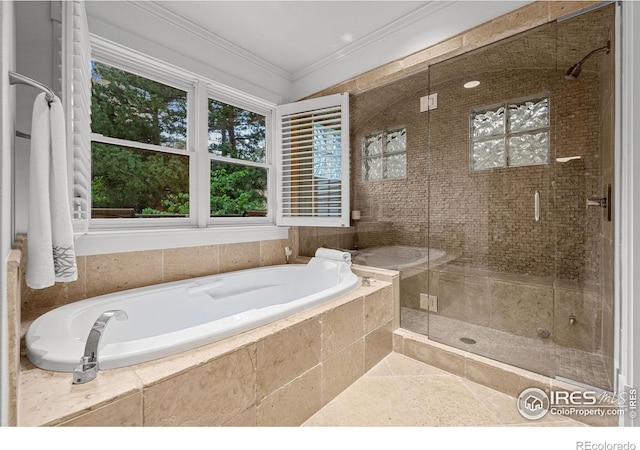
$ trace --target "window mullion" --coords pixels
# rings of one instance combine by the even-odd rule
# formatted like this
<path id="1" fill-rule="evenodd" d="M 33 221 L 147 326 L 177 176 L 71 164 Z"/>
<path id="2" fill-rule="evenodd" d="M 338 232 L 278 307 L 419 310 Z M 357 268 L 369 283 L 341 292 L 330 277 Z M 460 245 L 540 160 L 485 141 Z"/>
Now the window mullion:
<path id="1" fill-rule="evenodd" d="M 267 216 L 270 222 L 275 223 L 276 209 L 276 202 L 279 200 L 276 194 L 277 188 L 277 171 L 275 165 L 274 149 L 275 147 L 275 135 L 277 134 L 274 127 L 276 121 L 274 120 L 275 110 L 271 109 L 265 116 L 265 124 L 266 128 L 265 132 L 266 144 L 267 148 L 265 160 L 267 167 L 268 184 L 267 195 Z"/>
<path id="2" fill-rule="evenodd" d="M 503 119 L 504 121 L 504 138 L 503 136 L 504 142 L 504 167 L 510 167 L 510 155 L 509 140 L 510 130 L 511 126 L 509 116 L 509 105 L 507 101 L 504 106 L 504 111 L 505 111 Z"/>
<path id="3" fill-rule="evenodd" d="M 134 141 L 106 136 L 96 133 L 91 133 L 90 137 L 90 141 L 102 143 L 116 146 L 163 153 L 167 153 L 185 156 L 188 153 L 183 149 L 178 149 L 170 147 Z"/>
<path id="4" fill-rule="evenodd" d="M 193 146 L 191 149 L 194 153 L 192 169 L 191 168 L 194 197 L 190 212 L 194 215 L 196 227 L 203 228 L 207 226 L 210 214 L 210 168 L 211 164 L 208 149 L 208 99 L 206 83 L 196 81 L 194 84 L 194 98 L 190 110 L 194 119 L 189 124 L 193 126 L 192 141 Z"/>
<path id="5" fill-rule="evenodd" d="M 244 166 L 264 168 L 269 168 L 270 166 L 269 164 L 260 162 L 255 162 L 250 160 L 246 160 L 215 155 L 214 153 L 209 155 L 210 160 L 215 161 L 223 162 L 224 163 L 240 165 Z"/>

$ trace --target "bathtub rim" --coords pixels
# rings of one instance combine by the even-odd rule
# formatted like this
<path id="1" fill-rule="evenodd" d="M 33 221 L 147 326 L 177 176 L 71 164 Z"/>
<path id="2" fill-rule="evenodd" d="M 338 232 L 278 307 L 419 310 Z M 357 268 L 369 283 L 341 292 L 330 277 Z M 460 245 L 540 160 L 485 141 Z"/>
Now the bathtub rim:
<path id="1" fill-rule="evenodd" d="M 358 284 L 358 277 L 345 262 L 328 260 L 338 266 L 339 274 L 348 269 L 344 281 L 328 288 L 277 306 L 286 306 L 281 308 L 272 308 L 272 314 L 265 316 L 261 315 L 235 328 L 233 316 L 225 317 L 216 321 L 225 327 L 208 334 L 200 334 L 194 339 L 193 334 L 207 329 L 214 322 L 206 322 L 199 325 L 145 338 L 121 342 L 101 344 L 99 362 L 100 370 L 108 370 L 124 368 L 172 356 L 220 341 L 282 319 L 305 310 L 332 300 L 355 289 Z M 33 345 L 43 336 L 47 339 L 68 339 L 73 338 L 72 332 L 66 333 L 74 319 L 83 312 L 102 303 L 106 305 L 127 296 L 135 297 L 145 293 L 169 291 L 178 287 L 199 286 L 198 282 L 231 276 L 240 277 L 252 274 L 276 271 L 301 271 L 308 268 L 312 258 L 307 263 L 274 265 L 203 276 L 140 287 L 100 295 L 61 306 L 42 314 L 31 323 L 25 333 L 24 345 L 28 361 L 39 369 L 56 372 L 70 373 L 78 364 L 84 348 L 84 341 L 74 340 L 73 345 L 78 348 L 77 355 L 65 354 L 52 361 L 46 358 L 47 352 Z M 36 334 L 44 321 L 57 320 L 64 324 L 56 334 L 48 330 L 44 333 Z M 151 350 L 140 349 L 140 345 L 155 343 L 155 347 Z M 113 354 L 117 349 L 126 354 Z M 106 306 L 101 309 L 112 309 Z"/>

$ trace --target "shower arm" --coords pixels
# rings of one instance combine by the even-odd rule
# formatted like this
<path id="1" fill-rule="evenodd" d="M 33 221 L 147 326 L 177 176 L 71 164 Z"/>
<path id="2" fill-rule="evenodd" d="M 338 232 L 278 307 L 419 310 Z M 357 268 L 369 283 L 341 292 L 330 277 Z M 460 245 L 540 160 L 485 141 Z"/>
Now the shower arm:
<path id="1" fill-rule="evenodd" d="M 606 45 L 597 49 L 593 50 L 578 62 L 577 65 L 581 66 L 587 60 L 594 54 L 600 51 L 605 50 L 607 55 L 610 51 L 610 40 L 609 42 L 608 40 Z"/>
<path id="2" fill-rule="evenodd" d="M 604 46 L 593 50 L 584 57 L 577 63 L 572 66 L 566 73 L 565 78 L 572 80 L 577 79 L 582 69 L 582 65 L 594 54 L 600 51 L 605 50 L 607 55 L 610 51 L 610 41 L 607 41 L 607 44 Z"/>

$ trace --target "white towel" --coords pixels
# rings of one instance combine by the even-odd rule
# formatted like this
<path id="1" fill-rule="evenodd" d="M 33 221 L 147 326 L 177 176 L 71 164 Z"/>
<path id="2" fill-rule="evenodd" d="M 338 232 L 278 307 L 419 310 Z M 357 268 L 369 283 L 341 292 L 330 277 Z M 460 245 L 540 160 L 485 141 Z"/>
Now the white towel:
<path id="1" fill-rule="evenodd" d="M 339 261 L 344 262 L 350 265 L 351 263 L 351 253 L 342 251 L 331 249 L 321 247 L 316 250 L 315 256 L 321 258 L 335 260 Z"/>
<path id="2" fill-rule="evenodd" d="M 45 93 L 41 93 L 35 98 L 32 117 L 29 188 L 28 232 L 27 237 L 28 253 L 26 279 L 27 285 L 34 289 L 42 289 L 53 285 L 56 281 L 67 282 L 78 280 L 68 193 L 66 136 L 65 132 L 64 115 L 60 99 L 56 96 L 49 107 Z"/>

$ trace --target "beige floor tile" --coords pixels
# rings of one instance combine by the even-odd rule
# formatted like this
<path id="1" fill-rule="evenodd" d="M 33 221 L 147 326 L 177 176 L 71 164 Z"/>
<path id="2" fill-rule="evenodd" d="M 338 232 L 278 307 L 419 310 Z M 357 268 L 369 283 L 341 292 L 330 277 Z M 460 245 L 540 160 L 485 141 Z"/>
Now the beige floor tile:
<path id="1" fill-rule="evenodd" d="M 516 409 L 516 398 L 396 353 L 391 353 L 359 379 L 305 422 L 303 426 L 346 427 L 362 427 L 469 426 L 559 426 L 567 427 L 584 426 L 584 424 L 566 417 L 548 416 L 536 422 L 523 418 Z"/>
<path id="2" fill-rule="evenodd" d="M 416 376 L 439 375 L 447 374 L 447 372 L 432 366 L 425 364 L 403 355 L 396 353 L 392 353 L 384 360 L 388 365 L 389 369 L 394 376 Z"/>
<path id="3" fill-rule="evenodd" d="M 336 411 L 336 422 L 333 426 L 348 426 L 352 427 L 363 426 L 383 427 L 388 426 L 414 426 L 418 425 L 412 414 L 412 409 L 396 381 L 394 377 L 363 377 L 333 400 L 333 405 Z"/>
<path id="4" fill-rule="evenodd" d="M 313 427 L 318 427 L 325 426 L 330 427 L 334 426 L 338 423 L 337 418 L 336 406 L 335 403 L 328 404 L 306 421 L 302 426 Z"/>
<path id="5" fill-rule="evenodd" d="M 434 375 L 430 376 L 403 377 L 396 379 L 402 386 L 404 392 L 407 397 L 416 417 L 417 425 L 422 426 L 480 426 L 497 425 L 498 423 L 492 416 L 487 408 L 474 396 L 470 392 L 460 378 L 453 375 Z"/>

